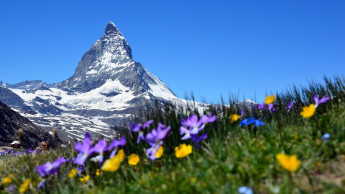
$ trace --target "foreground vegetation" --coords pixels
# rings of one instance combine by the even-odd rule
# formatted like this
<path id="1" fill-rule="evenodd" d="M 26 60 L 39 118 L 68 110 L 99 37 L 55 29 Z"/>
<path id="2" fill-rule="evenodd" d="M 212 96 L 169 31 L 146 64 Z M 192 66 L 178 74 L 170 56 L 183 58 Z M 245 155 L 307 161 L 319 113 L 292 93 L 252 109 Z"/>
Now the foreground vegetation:
<path id="1" fill-rule="evenodd" d="M 73 147 L 36 154 L 23 154 L 15 156 L 0 157 L 0 164 L 1 192 L 62 193 L 126 193 L 130 192 L 151 193 L 237 193 L 242 186 L 247 187 L 247 193 L 323 193 L 345 193 L 345 78 L 336 77 L 332 80 L 325 78 L 325 84 L 312 83 L 306 88 L 300 88 L 294 87 L 285 93 L 267 97 L 265 105 L 255 106 L 252 110 L 239 105 L 234 97 L 228 105 L 212 106 L 204 113 L 210 118 L 209 112 L 216 116 L 216 120 L 205 122 L 205 128 L 198 131 L 198 138 L 207 133 L 207 138 L 198 141 L 185 138 L 187 133 L 181 134 L 181 126 L 187 126 L 181 119 L 187 119 L 194 114 L 200 119 L 201 115 L 191 106 L 186 109 L 172 107 L 167 105 L 162 107 L 158 104 L 153 108 L 148 107 L 132 121 L 136 124 L 129 127 L 134 131 L 138 123 L 152 119 L 153 123 L 143 130 L 146 138 L 138 143 L 139 132 L 123 133 L 127 143 L 123 146 L 116 146 L 117 154 L 109 159 L 113 150 L 102 150 L 105 162 L 93 161 L 89 158 L 99 157 L 99 152 L 91 153 L 84 162 L 82 149 Z M 49 161 L 52 163 L 62 156 L 68 160 L 60 162 L 56 172 L 38 173 L 38 167 Z M 165 124 L 161 131 L 168 130 L 159 140 L 149 141 L 146 136 L 153 129 L 159 129 L 158 123 Z M 316 94 L 320 97 L 330 97 L 329 101 L 322 103 L 315 102 L 314 98 Z M 175 150 L 182 144 L 193 146 L 192 150 Z M 162 146 L 164 150 L 157 150 L 149 155 L 146 150 L 152 146 L 158 148 Z M 80 146 L 86 145 L 86 139 Z M 292 108 L 288 105 L 293 101 Z M 133 156 L 139 156 L 139 161 Z"/>

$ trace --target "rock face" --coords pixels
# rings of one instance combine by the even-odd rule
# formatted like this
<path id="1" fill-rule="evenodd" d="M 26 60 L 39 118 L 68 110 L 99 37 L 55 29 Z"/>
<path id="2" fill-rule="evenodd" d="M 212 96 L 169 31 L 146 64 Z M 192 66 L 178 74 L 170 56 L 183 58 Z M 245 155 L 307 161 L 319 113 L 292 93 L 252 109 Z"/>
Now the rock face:
<path id="1" fill-rule="evenodd" d="M 14 111 L 5 104 L 0 101 L 0 146 L 9 146 L 11 142 L 16 140 L 20 140 L 21 144 L 21 147 L 26 148 L 36 148 L 43 141 L 47 141 L 51 145 L 58 146 L 62 144 L 62 141 L 58 138 L 54 138 L 46 131 L 36 126 L 28 119 L 22 116 L 18 113 Z M 23 135 L 22 139 L 19 139 L 17 133 L 19 128 L 23 129 Z"/>
<path id="2" fill-rule="evenodd" d="M 54 127 L 67 132 L 70 138 L 82 139 L 86 131 L 107 137 L 112 137 L 115 133 L 113 129 L 115 125 L 121 125 L 134 111 L 148 103 L 151 103 L 156 100 L 182 106 L 185 102 L 177 98 L 171 90 L 160 80 L 143 67 L 143 65 L 133 60 L 132 51 L 125 38 L 116 26 L 111 22 L 106 26 L 104 35 L 91 46 L 90 50 L 83 55 L 73 75 L 68 79 L 59 83 L 53 84 L 47 84 L 42 81 L 25 81 L 18 84 L 7 84 L 0 81 L 0 85 L 7 94 L 0 92 L 0 99 L 23 114 L 36 124 L 48 130 Z"/>

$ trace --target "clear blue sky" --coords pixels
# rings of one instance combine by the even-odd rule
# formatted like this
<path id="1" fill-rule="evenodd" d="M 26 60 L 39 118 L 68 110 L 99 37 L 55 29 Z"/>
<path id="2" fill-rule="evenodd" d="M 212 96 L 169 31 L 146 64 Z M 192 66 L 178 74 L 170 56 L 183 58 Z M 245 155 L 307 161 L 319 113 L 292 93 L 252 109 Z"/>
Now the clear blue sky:
<path id="1" fill-rule="evenodd" d="M 55 83 L 66 79 L 72 75 L 82 55 L 90 48 L 93 43 L 103 35 L 106 24 L 110 21 L 114 22 L 126 38 L 132 49 L 134 59 L 142 63 L 144 67 L 164 81 L 179 97 L 183 98 L 186 92 L 193 91 L 198 100 L 204 98 L 210 102 L 218 102 L 222 94 L 226 99 L 229 93 L 238 94 L 240 99 L 244 98 L 262 100 L 267 93 L 283 91 L 292 84 L 306 85 L 308 80 L 321 81 L 323 76 L 344 75 L 345 71 L 345 1 L 341 0 L 324 1 L 314 0 L 219 0 L 212 1 L 194 0 L 100 0 L 96 1 L 84 0 L 73 0 L 55 1 L 39 0 L 29 1 L 1 0 L 0 5 L 0 80 L 9 83 L 15 83 L 25 80 L 42 80 L 48 83 Z"/>

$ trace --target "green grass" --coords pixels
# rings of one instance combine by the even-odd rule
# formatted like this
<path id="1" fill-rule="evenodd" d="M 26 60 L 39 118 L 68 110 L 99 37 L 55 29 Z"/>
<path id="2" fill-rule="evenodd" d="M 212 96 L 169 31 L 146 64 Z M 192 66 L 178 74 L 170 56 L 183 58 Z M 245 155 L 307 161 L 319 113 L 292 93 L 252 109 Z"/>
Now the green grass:
<path id="1" fill-rule="evenodd" d="M 155 108 L 147 107 L 133 121 L 155 119 L 154 128 L 159 121 L 173 128 L 164 143 L 164 153 L 162 157 L 154 161 L 150 161 L 145 155 L 144 150 L 148 146 L 144 143 L 136 144 L 136 134 L 125 134 L 128 142 L 124 150 L 127 156 L 134 152 L 140 155 L 140 162 L 135 166 L 129 166 L 125 158 L 119 170 L 115 172 L 102 172 L 100 176 L 96 176 L 97 165 L 88 160 L 82 176 L 91 175 L 90 181 L 83 183 L 79 182 L 81 177 L 67 178 L 67 173 L 76 166 L 71 163 L 62 165 L 58 175 L 48 177 L 45 189 L 37 190 L 36 186 L 40 180 L 38 175 L 35 171 L 35 167 L 48 161 L 54 161 L 57 157 L 64 156 L 70 159 L 78 154 L 71 148 L 53 150 L 46 154 L 28 155 L 4 158 L 0 158 L 0 179 L 10 174 L 15 174 L 14 184 L 17 188 L 27 177 L 32 179 L 31 189 L 27 192 L 38 193 L 184 193 L 238 193 L 239 186 L 247 186 L 252 188 L 255 193 L 345 193 L 345 96 L 344 79 L 337 77 L 331 81 L 325 77 L 325 85 L 311 83 L 310 88 L 293 89 L 283 94 L 276 94 L 276 100 L 278 112 L 273 114 L 268 111 L 256 111 L 251 114 L 257 117 L 261 116 L 266 126 L 254 127 L 239 127 L 239 121 L 231 124 L 228 118 L 230 114 L 239 113 L 240 109 L 236 105 L 235 100 L 231 101 L 229 106 L 210 107 L 210 111 L 217 114 L 216 122 L 208 124 L 205 129 L 209 136 L 203 144 L 201 149 L 193 149 L 193 153 L 185 158 L 179 159 L 174 156 L 174 147 L 182 143 L 192 144 L 190 141 L 181 141 L 179 133 L 180 119 L 196 112 L 191 105 L 188 110 L 176 109 L 166 105 L 162 107 L 157 103 Z M 313 102 L 312 98 L 315 94 L 333 96 L 332 100 L 319 106 L 314 116 L 308 119 L 303 119 L 299 114 L 303 106 Z M 291 155 L 295 154 L 302 163 L 295 173 L 288 172 L 277 162 L 275 155 L 282 152 Z M 293 99 L 296 101 L 296 106 L 289 114 L 285 110 L 285 104 Z M 321 141 L 321 137 L 324 133 L 328 133 L 332 136 L 328 142 Z M 1 192 L 6 192 L 9 186 L 1 185 Z"/>

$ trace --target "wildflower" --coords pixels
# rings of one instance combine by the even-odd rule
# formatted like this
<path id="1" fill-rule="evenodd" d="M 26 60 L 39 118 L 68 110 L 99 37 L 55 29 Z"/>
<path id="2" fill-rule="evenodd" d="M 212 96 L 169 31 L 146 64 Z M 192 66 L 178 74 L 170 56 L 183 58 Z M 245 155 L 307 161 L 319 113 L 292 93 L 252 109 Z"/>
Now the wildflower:
<path id="1" fill-rule="evenodd" d="M 49 162 L 48 162 L 37 167 L 36 170 L 39 174 L 42 178 L 43 177 L 47 175 L 57 174 L 59 169 L 60 165 L 66 162 L 66 160 L 63 156 L 60 158 L 56 159 L 53 163 Z"/>
<path id="2" fill-rule="evenodd" d="M 139 161 L 140 160 L 139 156 L 135 154 L 131 154 L 128 158 L 128 164 L 132 165 L 136 165 Z"/>
<path id="3" fill-rule="evenodd" d="M 242 117 L 246 115 L 245 112 L 245 110 L 243 109 L 241 109 L 241 116 L 239 117 Z"/>
<path id="4" fill-rule="evenodd" d="M 241 186 L 238 190 L 239 194 L 253 194 L 253 190 L 250 188 L 245 186 Z"/>
<path id="5" fill-rule="evenodd" d="M 114 139 L 112 143 L 110 143 L 110 145 L 105 149 L 109 151 L 110 150 L 114 148 L 116 148 L 111 152 L 110 157 L 111 159 L 116 154 L 118 147 L 123 146 L 126 144 L 126 139 L 123 137 L 121 137 L 120 140 L 118 140 Z"/>
<path id="6" fill-rule="evenodd" d="M 72 169 L 68 175 L 68 178 L 72 178 L 76 176 L 77 172 L 77 169 Z"/>
<path id="7" fill-rule="evenodd" d="M 288 113 L 290 110 L 294 105 L 294 100 L 293 100 L 287 104 L 286 109 Z"/>
<path id="8" fill-rule="evenodd" d="M 73 161 L 75 164 L 84 165 L 85 161 L 89 155 L 91 155 L 93 150 L 92 150 L 90 146 L 91 146 L 91 138 L 89 133 L 86 133 L 85 136 L 84 140 L 82 144 L 79 141 L 75 146 L 75 151 L 76 149 L 79 153 L 77 157 L 78 158 L 73 159 Z"/>
<path id="9" fill-rule="evenodd" d="M 24 181 L 25 182 L 21 184 L 19 188 L 19 192 L 22 193 L 26 192 L 29 188 L 31 183 L 31 179 L 29 179 L 31 178 L 27 179 Z"/>
<path id="10" fill-rule="evenodd" d="M 150 147 L 152 148 L 146 149 L 146 155 L 152 160 L 156 159 L 161 157 L 163 153 L 163 149 L 162 144 L 163 144 L 163 140 L 166 136 L 170 130 L 170 126 L 166 127 L 163 124 L 159 123 L 157 129 L 158 130 L 154 129 L 149 133 L 147 134 L 145 139 L 148 144 L 152 146 Z"/>
<path id="11" fill-rule="evenodd" d="M 101 169 L 103 171 L 108 171 L 113 172 L 117 171 L 120 166 L 120 165 L 124 158 L 124 153 L 122 149 L 115 155 L 115 156 L 105 161 Z"/>
<path id="12" fill-rule="evenodd" d="M 268 110 L 274 113 L 275 112 L 277 112 L 277 110 L 278 109 L 274 108 L 274 105 L 276 104 L 272 103 L 268 105 Z"/>
<path id="13" fill-rule="evenodd" d="M 265 100 L 265 104 L 270 104 L 274 103 L 275 99 L 275 97 L 273 94 L 270 96 L 266 96 Z"/>
<path id="14" fill-rule="evenodd" d="M 80 181 L 83 183 L 85 183 L 89 180 L 90 176 L 89 175 L 85 175 L 87 176 L 80 178 Z"/>
<path id="15" fill-rule="evenodd" d="M 37 187 L 37 189 L 40 189 L 45 187 L 46 180 L 45 182 L 44 178 L 43 181 L 42 179 Z"/>
<path id="16" fill-rule="evenodd" d="M 99 168 L 98 170 L 97 168 L 96 172 L 96 176 L 100 176 L 101 173 Z"/>
<path id="17" fill-rule="evenodd" d="M 317 108 L 319 104 L 325 103 L 329 101 L 330 99 L 330 98 L 326 96 L 326 95 L 321 98 L 323 99 L 319 99 L 319 95 L 315 95 L 314 98 L 315 104 L 315 108 Z"/>
<path id="18" fill-rule="evenodd" d="M 193 142 L 195 147 L 197 148 L 201 148 L 200 144 L 202 140 L 206 139 L 207 137 L 207 133 L 205 133 L 199 136 L 195 135 L 191 135 L 191 139 Z"/>
<path id="19" fill-rule="evenodd" d="M 151 124 L 153 123 L 153 120 L 151 120 L 147 122 L 143 125 L 139 123 L 137 126 L 135 123 L 131 123 L 130 125 L 130 129 L 134 132 L 138 132 L 139 133 L 137 142 L 139 145 L 140 140 L 145 140 L 144 134 L 143 130 Z"/>
<path id="20" fill-rule="evenodd" d="M 297 159 L 296 155 L 294 155 L 290 156 L 283 153 L 280 153 L 276 155 L 276 158 L 282 167 L 287 170 L 291 172 L 295 172 L 299 166 L 300 165 L 300 161 Z"/>
<path id="21" fill-rule="evenodd" d="M 322 140 L 324 141 L 328 141 L 330 138 L 331 137 L 330 134 L 326 133 L 322 136 Z"/>
<path id="22" fill-rule="evenodd" d="M 182 118 L 181 121 L 182 126 L 181 126 L 180 130 L 180 134 L 183 135 L 185 135 L 180 139 L 184 140 L 189 139 L 191 136 L 191 134 L 195 135 L 199 133 L 200 131 L 204 129 L 204 128 L 207 123 L 213 122 L 216 120 L 216 116 L 212 116 L 212 114 L 211 112 L 209 116 L 204 115 L 199 121 L 197 115 L 193 115 L 191 116 L 186 120 Z"/>
<path id="23" fill-rule="evenodd" d="M 9 176 L 6 177 L 2 179 L 2 184 L 8 184 L 12 183 L 13 179 Z"/>
<path id="24" fill-rule="evenodd" d="M 179 147 L 175 147 L 175 154 L 176 158 L 182 158 L 187 156 L 192 153 L 192 147 L 191 145 L 181 144 L 180 143 Z"/>
<path id="25" fill-rule="evenodd" d="M 240 126 L 241 127 L 244 125 L 249 125 L 255 123 L 253 124 L 257 127 L 261 125 L 263 126 L 264 124 L 264 122 L 258 119 L 257 120 L 253 117 L 250 117 L 241 121 Z"/>
<path id="26" fill-rule="evenodd" d="M 99 155 L 90 159 L 91 161 L 98 162 L 99 164 L 103 163 L 103 152 L 104 152 L 107 145 L 106 141 L 102 139 L 103 140 L 101 140 L 92 148 L 90 152 L 94 152 L 99 153 Z"/>
<path id="27" fill-rule="evenodd" d="M 231 122 L 232 123 L 237 121 L 240 117 L 238 114 L 231 114 L 229 118 Z"/>
<path id="28" fill-rule="evenodd" d="M 257 104 L 256 107 L 257 109 L 262 110 L 264 109 L 265 105 L 266 104 Z"/>
<path id="29" fill-rule="evenodd" d="M 303 107 L 303 110 L 300 114 L 305 118 L 309 118 L 313 116 L 316 110 L 316 108 L 314 104 L 311 104 L 308 108 L 308 106 Z"/>

